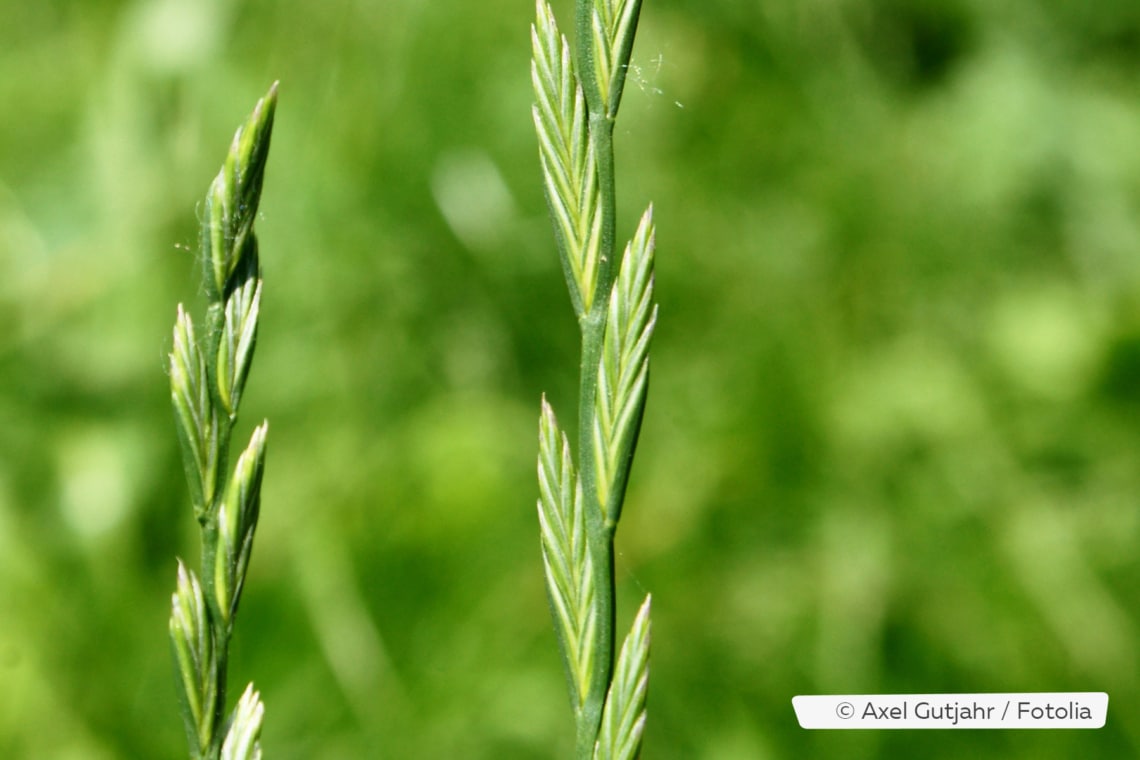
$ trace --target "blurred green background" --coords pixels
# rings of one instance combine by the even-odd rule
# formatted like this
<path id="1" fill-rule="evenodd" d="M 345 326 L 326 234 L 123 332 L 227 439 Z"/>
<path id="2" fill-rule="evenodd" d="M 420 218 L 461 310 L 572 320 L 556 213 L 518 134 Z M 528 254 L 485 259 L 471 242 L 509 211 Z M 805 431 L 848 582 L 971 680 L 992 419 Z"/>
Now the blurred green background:
<path id="1" fill-rule="evenodd" d="M 655 595 L 647 758 L 1120 758 L 1140 753 L 1140 6 L 1133 0 L 811 0 L 646 0 L 617 136 L 620 223 L 627 236 L 646 203 L 657 204 L 659 318 L 649 405 L 618 542 L 621 628 L 647 590 Z M 261 336 L 237 436 L 265 416 L 272 424 L 261 523 L 237 630 L 231 682 L 255 681 L 267 705 L 267 758 L 557 758 L 571 755 L 572 723 L 542 585 L 534 504 L 538 401 L 545 391 L 566 423 L 574 419 L 577 338 L 546 212 L 529 109 L 530 2 L 152 0 L 0 2 L 0 756 L 88 760 L 186 757 L 165 632 L 177 555 L 196 558 L 197 539 L 180 466 L 164 366 L 177 302 L 200 306 L 196 210 L 237 126 L 275 78 L 282 88 L 259 225 L 266 285 Z M 807 732 L 797 728 L 789 699 L 797 693 L 1107 690 L 1109 724 L 1100 731 Z M 568 29 L 573 3 L 559 0 L 555 11 Z"/>

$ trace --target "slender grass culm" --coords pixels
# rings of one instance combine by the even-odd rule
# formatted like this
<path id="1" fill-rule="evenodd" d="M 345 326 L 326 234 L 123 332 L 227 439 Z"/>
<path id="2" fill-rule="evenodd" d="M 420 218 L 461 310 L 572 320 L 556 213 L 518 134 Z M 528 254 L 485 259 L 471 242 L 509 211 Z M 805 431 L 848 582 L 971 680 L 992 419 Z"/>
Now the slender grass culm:
<path id="1" fill-rule="evenodd" d="M 577 471 L 568 439 L 560 429 L 552 408 L 543 398 L 540 422 L 538 510 L 547 589 L 557 637 L 563 656 L 576 723 L 576 759 L 638 757 L 645 720 L 650 630 L 650 599 L 647 595 L 615 660 L 614 540 L 646 400 L 648 380 L 648 347 L 656 319 L 653 291 L 654 230 L 650 206 L 620 258 L 615 255 L 615 192 L 613 132 L 639 16 L 641 0 L 577 0 L 575 53 L 560 33 L 547 0 L 538 0 L 536 22 L 532 28 L 532 75 L 537 101 L 533 110 L 548 201 L 561 260 L 581 333 Z"/>
<path id="2" fill-rule="evenodd" d="M 179 694 L 192 760 L 253 760 L 261 758 L 260 739 L 263 705 L 251 682 L 227 719 L 226 715 L 226 678 L 229 646 L 258 518 L 268 423 L 257 426 L 246 449 L 238 456 L 232 474 L 226 473 L 230 439 L 255 347 L 262 287 L 257 242 L 253 229 L 259 202 L 277 98 L 275 83 L 234 137 L 227 159 L 206 195 L 201 233 L 204 289 L 208 302 L 203 335 L 197 338 L 192 318 L 178 305 L 170 367 L 173 406 L 193 508 L 201 533 L 201 576 L 178 561 L 177 584 L 169 626 Z"/>

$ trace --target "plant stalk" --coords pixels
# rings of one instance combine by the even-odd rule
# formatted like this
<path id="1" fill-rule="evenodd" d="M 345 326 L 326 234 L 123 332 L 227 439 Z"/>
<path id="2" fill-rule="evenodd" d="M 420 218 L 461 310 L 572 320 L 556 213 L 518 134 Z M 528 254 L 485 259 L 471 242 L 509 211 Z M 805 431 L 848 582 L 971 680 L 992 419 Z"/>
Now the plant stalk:
<path id="1" fill-rule="evenodd" d="M 608 689 L 613 673 L 616 633 L 616 588 L 614 578 L 614 525 L 607 525 L 597 483 L 597 452 L 593 442 L 598 376 L 616 264 L 616 187 L 613 142 L 614 119 L 607 114 L 593 77 L 582 76 L 583 87 L 588 113 L 589 136 L 595 155 L 599 187 L 601 223 L 600 250 L 596 291 L 589 311 L 580 322 L 582 341 L 579 394 L 579 469 L 586 505 L 585 514 L 589 548 L 595 577 L 597 624 L 594 645 L 593 678 L 577 724 L 576 758 L 587 760 L 593 757 Z M 592 0 L 578 0 L 576 11 L 578 72 L 592 71 L 593 54 L 590 42 L 590 20 L 593 9 Z"/>

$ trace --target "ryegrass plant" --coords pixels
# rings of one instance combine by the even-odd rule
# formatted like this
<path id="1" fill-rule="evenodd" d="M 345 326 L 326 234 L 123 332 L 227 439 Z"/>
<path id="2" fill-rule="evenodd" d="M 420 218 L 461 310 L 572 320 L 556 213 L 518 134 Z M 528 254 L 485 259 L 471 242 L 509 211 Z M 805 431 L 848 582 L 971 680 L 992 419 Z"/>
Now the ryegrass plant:
<path id="1" fill-rule="evenodd" d="M 234 138 L 225 162 L 206 195 L 201 234 L 204 290 L 208 301 L 203 335 L 199 338 L 190 315 L 178 305 L 170 367 L 173 406 L 194 513 L 201 529 L 201 566 L 199 575 L 178 560 L 177 584 L 169 626 L 183 715 L 193 760 L 252 760 L 261 756 L 259 740 L 264 707 L 251 682 L 227 720 L 225 713 L 228 652 L 258 519 L 268 422 L 257 425 L 245 450 L 238 457 L 231 475 L 226 472 L 230 440 L 256 343 L 262 287 L 255 224 L 277 99 L 275 83 Z"/>
<path id="2" fill-rule="evenodd" d="M 614 540 L 646 400 L 648 380 L 648 346 L 656 319 L 653 291 L 654 228 L 650 206 L 619 260 L 615 248 L 616 193 L 614 171 L 613 132 L 639 17 L 641 0 L 577 0 L 575 51 L 561 34 L 547 0 L 537 0 L 537 19 L 532 29 L 532 77 L 537 101 L 533 110 L 547 195 L 558 247 L 582 341 L 579 399 L 577 470 L 569 442 L 545 397 L 541 404 L 538 473 L 540 488 L 538 508 L 546 581 L 556 633 L 564 660 L 576 723 L 576 758 L 633 758 L 639 755 L 645 718 L 650 630 L 650 597 L 643 602 L 615 662 Z"/>

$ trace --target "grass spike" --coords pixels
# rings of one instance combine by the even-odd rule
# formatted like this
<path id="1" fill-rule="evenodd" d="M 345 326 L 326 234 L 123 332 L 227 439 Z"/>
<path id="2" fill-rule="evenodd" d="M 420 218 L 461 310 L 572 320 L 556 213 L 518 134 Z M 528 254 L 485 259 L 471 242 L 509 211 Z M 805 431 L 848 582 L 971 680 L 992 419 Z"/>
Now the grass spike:
<path id="1" fill-rule="evenodd" d="M 201 580 L 180 562 L 169 628 L 192 760 L 260 758 L 259 736 L 263 709 L 258 693 L 248 689 L 224 729 L 229 642 L 244 583 L 259 514 L 267 430 L 264 422 L 253 431 L 249 445 L 239 456 L 231 473 L 227 473 L 230 439 L 255 349 L 262 291 L 258 244 L 253 228 L 259 204 L 277 99 L 275 83 L 235 134 L 226 159 L 207 192 L 201 238 L 205 265 L 203 273 L 207 301 L 204 336 L 196 336 L 193 321 L 179 304 L 170 363 L 172 403 L 194 510 L 201 529 Z"/>
<path id="2" fill-rule="evenodd" d="M 532 35 L 532 76 L 536 100 L 533 111 L 545 189 L 562 265 L 581 334 L 576 475 L 566 480 L 573 464 L 569 444 L 557 430 L 553 412 L 544 399 L 540 424 L 539 515 L 544 564 L 555 629 L 566 666 L 576 723 L 576 758 L 584 760 L 594 757 L 608 692 L 614 675 L 615 629 L 614 539 L 644 409 L 648 379 L 648 346 L 657 314 L 652 302 L 653 240 L 652 209 L 647 211 L 620 263 L 615 252 L 616 198 L 612 133 L 640 12 L 640 0 L 577 0 L 575 51 L 559 32 L 547 0 L 538 0 Z M 589 625 L 583 624 L 584 599 L 591 593 Z M 584 548 L 579 548 L 576 530 L 585 535 Z"/>

